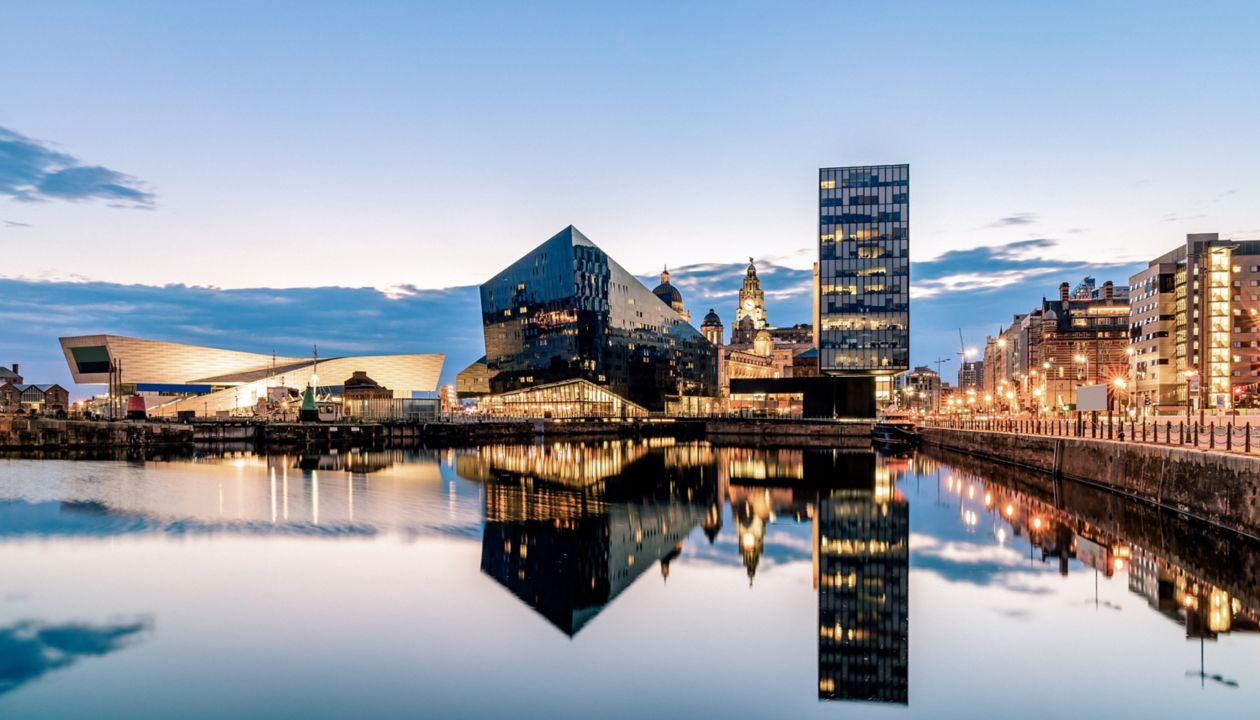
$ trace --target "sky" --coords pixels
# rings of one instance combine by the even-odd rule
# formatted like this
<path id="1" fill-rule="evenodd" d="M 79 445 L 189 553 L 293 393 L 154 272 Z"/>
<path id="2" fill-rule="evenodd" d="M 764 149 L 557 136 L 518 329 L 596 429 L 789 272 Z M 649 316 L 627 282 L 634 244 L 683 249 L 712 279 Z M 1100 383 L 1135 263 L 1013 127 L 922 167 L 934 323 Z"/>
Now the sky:
<path id="1" fill-rule="evenodd" d="M 957 356 L 959 327 L 973 347 L 1011 316 L 1086 273 L 1118 281 L 1192 232 L 1260 239 L 1259 44 L 1260 6 L 1253 3 L 663 3 L 41 3 L 12 4 L 0 12 L 9 31 L 0 50 L 0 267 L 6 293 L 0 300 L 0 362 L 26 361 L 50 382 L 69 378 L 54 342 L 59 321 L 89 332 L 130 332 L 168 339 L 221 336 L 223 345 L 258 350 L 257 325 L 301 345 L 364 346 L 380 353 L 446 349 L 450 364 L 478 351 L 474 333 L 433 321 L 443 304 L 572 223 L 625 267 L 648 278 L 668 263 L 697 319 L 713 301 L 722 315 L 734 315 L 730 269 L 752 256 L 768 270 L 769 316 L 774 325 L 810 320 L 801 274 L 816 257 L 818 167 L 904 161 L 911 164 L 912 363 Z M 351 313 L 370 309 L 437 334 L 390 336 L 390 326 Z M 135 297 L 189 309 L 188 314 L 130 313 Z M 369 307 L 326 305 L 293 309 L 299 299 L 358 297 Z M 44 305 L 57 307 L 57 322 L 39 319 Z"/>

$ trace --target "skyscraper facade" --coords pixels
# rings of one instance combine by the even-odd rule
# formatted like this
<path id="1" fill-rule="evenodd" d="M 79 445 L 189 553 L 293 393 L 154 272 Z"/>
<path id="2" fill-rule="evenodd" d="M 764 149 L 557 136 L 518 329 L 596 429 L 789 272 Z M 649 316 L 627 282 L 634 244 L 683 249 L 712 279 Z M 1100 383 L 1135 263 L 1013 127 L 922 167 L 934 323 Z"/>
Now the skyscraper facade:
<path id="1" fill-rule="evenodd" d="M 667 396 L 715 397 L 717 392 L 717 350 L 702 334 L 579 231 L 570 225 L 483 284 L 480 289 L 486 355 L 483 370 L 470 368 L 463 375 L 484 374 L 491 395 L 531 390 L 530 407 L 559 417 L 582 398 L 569 396 L 575 391 L 608 392 L 651 411 L 664 410 Z"/>
<path id="2" fill-rule="evenodd" d="M 909 165 L 892 165 L 822 168 L 819 172 L 819 329 L 820 370 L 826 374 L 892 376 L 909 368 Z M 886 393 L 891 385 L 877 381 L 877 393 Z"/>

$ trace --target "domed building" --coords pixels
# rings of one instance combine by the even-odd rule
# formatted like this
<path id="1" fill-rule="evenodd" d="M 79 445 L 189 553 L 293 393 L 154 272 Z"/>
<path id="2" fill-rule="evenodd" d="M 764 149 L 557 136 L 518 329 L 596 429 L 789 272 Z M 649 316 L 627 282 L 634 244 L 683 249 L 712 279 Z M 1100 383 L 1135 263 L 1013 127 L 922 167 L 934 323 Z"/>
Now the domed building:
<path id="1" fill-rule="evenodd" d="M 690 315 L 684 306 L 681 294 L 678 289 L 670 284 L 670 275 L 666 266 L 663 270 L 660 276 L 661 283 L 651 292 L 682 317 L 684 321 L 690 322 Z"/>
<path id="2" fill-rule="evenodd" d="M 723 345 L 724 339 L 724 326 L 720 318 L 716 313 L 711 307 L 703 319 L 701 326 L 701 332 L 713 345 L 719 347 Z"/>

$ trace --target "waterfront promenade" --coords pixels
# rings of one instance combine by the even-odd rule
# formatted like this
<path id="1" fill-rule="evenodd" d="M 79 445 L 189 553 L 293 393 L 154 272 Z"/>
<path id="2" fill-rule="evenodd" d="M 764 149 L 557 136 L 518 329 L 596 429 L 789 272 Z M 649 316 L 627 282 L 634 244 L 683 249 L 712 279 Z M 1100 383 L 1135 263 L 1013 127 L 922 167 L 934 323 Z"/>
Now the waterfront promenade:
<path id="1" fill-rule="evenodd" d="M 922 430 L 923 444 L 1033 470 L 1058 480 L 1062 478 L 1102 487 L 1125 496 L 1260 539 L 1260 456 L 1207 448 L 1200 434 L 1200 446 L 1173 444 L 1166 440 L 1167 425 L 1161 429 L 1161 443 L 1156 444 L 1152 430 L 1147 442 L 1091 437 L 1097 430 L 1080 435 L 1079 426 L 1069 431 L 1031 421 L 1010 420 L 965 427 L 927 426 Z"/>
<path id="2" fill-rule="evenodd" d="M 935 418 L 924 421 L 925 427 L 1002 432 L 1065 438 L 1085 438 L 1167 446 L 1185 447 L 1222 452 L 1260 455 L 1260 420 L 1218 418 L 1202 421 L 1167 417 L 1152 420 L 1138 421 L 1100 418 L 1091 422 L 1087 419 L 993 418 L 977 419 Z"/>

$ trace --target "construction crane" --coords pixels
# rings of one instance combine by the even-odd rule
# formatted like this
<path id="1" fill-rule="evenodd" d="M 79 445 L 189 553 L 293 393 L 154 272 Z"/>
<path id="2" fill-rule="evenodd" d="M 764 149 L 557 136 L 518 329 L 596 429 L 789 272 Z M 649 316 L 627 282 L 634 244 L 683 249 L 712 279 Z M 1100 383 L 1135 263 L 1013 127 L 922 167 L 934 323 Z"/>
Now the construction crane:
<path id="1" fill-rule="evenodd" d="M 937 384 L 937 389 L 934 395 L 933 402 L 933 412 L 939 413 L 940 396 L 942 391 L 943 386 L 941 378 L 941 368 L 942 364 L 951 361 L 951 358 L 939 358 L 933 362 L 936 364 Z"/>

